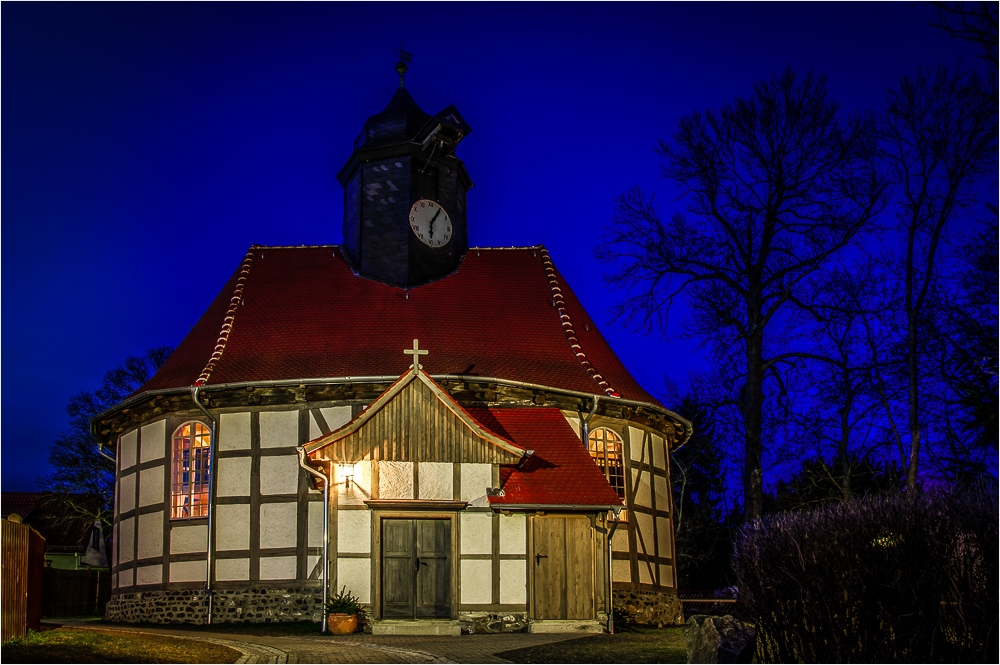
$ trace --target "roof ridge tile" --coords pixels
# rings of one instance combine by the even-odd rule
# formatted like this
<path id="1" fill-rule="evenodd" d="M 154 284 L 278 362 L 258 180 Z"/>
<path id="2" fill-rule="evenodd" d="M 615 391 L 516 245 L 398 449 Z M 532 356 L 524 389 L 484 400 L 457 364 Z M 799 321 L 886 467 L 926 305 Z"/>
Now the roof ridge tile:
<path id="1" fill-rule="evenodd" d="M 259 248 L 253 244 L 245 256 L 240 269 L 240 274 L 234 289 L 233 295 L 230 299 L 230 305 L 224 318 L 217 342 L 208 362 L 195 382 L 195 386 L 202 386 L 208 381 L 217 363 L 224 351 L 235 321 L 235 316 L 238 308 L 243 302 L 243 294 L 245 285 L 251 269 L 255 250 Z"/>
<path id="2" fill-rule="evenodd" d="M 592 364 L 583 350 L 574 328 L 566 304 L 555 268 L 547 249 L 543 246 L 539 246 L 545 272 L 553 297 L 553 303 L 556 307 L 571 351 L 590 376 L 603 390 L 609 396 L 618 397 L 619 393 L 608 383 Z"/>

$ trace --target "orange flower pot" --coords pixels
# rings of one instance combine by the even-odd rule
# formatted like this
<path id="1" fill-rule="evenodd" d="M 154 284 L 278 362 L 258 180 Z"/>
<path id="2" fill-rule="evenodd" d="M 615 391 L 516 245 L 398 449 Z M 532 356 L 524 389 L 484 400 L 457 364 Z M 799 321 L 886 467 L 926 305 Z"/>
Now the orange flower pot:
<path id="1" fill-rule="evenodd" d="M 355 632 L 358 626 L 358 615 L 335 613 L 328 614 L 327 629 L 330 634 L 349 634 Z"/>

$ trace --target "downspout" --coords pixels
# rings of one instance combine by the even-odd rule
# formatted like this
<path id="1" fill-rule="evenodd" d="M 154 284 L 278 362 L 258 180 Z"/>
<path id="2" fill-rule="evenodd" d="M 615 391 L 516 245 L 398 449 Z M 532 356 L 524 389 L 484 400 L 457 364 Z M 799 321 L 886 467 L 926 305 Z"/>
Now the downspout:
<path id="1" fill-rule="evenodd" d="M 608 613 L 607 613 L 609 634 L 614 634 L 613 606 L 612 567 L 612 554 L 613 556 L 612 542 L 613 536 L 619 524 L 619 517 L 622 507 L 616 507 L 612 509 L 614 515 L 614 519 L 608 535 L 608 551 L 607 592 Z"/>
<path id="2" fill-rule="evenodd" d="M 300 466 L 313 476 L 323 480 L 323 500 L 324 510 L 323 533 L 323 557 L 322 590 L 321 633 L 326 633 L 328 616 L 326 610 L 328 595 L 328 584 L 329 562 L 328 552 L 329 542 L 329 496 L 330 478 L 308 465 L 305 460 L 305 449 L 298 445 L 297 450 Z"/>
<path id="3" fill-rule="evenodd" d="M 598 406 L 599 395 L 595 395 L 593 398 L 593 402 L 590 411 L 584 419 L 583 413 L 579 412 L 581 420 L 581 440 L 585 447 L 589 447 L 589 423 L 591 419 L 595 414 Z"/>
<path id="4" fill-rule="evenodd" d="M 115 466 L 117 472 L 117 458 L 105 452 L 103 443 L 99 442 L 98 447 L 99 454 L 108 460 L 112 462 Z"/>
<path id="5" fill-rule="evenodd" d="M 205 415 L 211 421 L 210 436 L 208 478 L 209 492 L 207 514 L 207 530 L 206 581 L 205 591 L 207 598 L 207 609 L 206 624 L 211 626 L 213 614 L 212 569 L 213 560 L 215 479 L 214 468 L 216 461 L 217 420 L 203 405 L 198 398 L 200 386 L 192 386 L 191 391 L 193 402 Z"/>

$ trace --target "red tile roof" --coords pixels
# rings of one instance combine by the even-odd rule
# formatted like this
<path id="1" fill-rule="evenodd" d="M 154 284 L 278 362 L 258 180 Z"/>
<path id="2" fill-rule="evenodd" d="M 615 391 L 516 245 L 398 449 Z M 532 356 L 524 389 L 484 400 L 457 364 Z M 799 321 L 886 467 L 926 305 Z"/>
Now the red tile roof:
<path id="1" fill-rule="evenodd" d="M 484 426 L 520 446 L 535 452 L 518 468 L 500 467 L 502 495 L 489 498 L 491 506 L 516 505 L 601 506 L 621 505 L 622 501 L 592 459 L 579 438 L 558 409 L 548 408 L 472 408 L 467 411 Z"/>
<path id="2" fill-rule="evenodd" d="M 402 352 L 416 337 L 431 354 L 421 359 L 426 373 L 498 378 L 599 395 L 607 394 L 659 405 L 629 374 L 553 265 L 545 248 L 471 249 L 456 272 L 438 281 L 407 290 L 355 276 L 338 247 L 252 247 L 222 291 L 155 376 L 138 391 L 229 383 L 337 377 L 396 376 L 411 362 Z"/>

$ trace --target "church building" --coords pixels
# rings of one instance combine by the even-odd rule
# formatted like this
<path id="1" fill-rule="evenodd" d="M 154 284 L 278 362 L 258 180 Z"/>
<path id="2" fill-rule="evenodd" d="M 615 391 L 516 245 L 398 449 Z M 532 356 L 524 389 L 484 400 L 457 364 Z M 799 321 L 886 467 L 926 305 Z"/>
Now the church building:
<path id="1" fill-rule="evenodd" d="M 293 247 L 252 246 L 221 291 L 156 375 L 128 399 L 93 419 L 93 431 L 118 460 L 112 566 L 113 594 L 105 615 L 110 621 L 206 623 L 321 620 L 324 599 L 344 589 L 366 605 L 370 630 L 383 634 L 515 631 L 605 631 L 612 606 L 624 608 L 644 623 L 680 623 L 669 467 L 670 451 L 691 437 L 691 425 L 642 389 L 618 359 L 542 246 L 483 248 L 468 246 L 470 177 L 455 148 L 472 130 L 454 106 L 429 116 L 401 84 L 383 110 L 367 119 L 338 178 L 344 188 L 343 244 Z"/>

